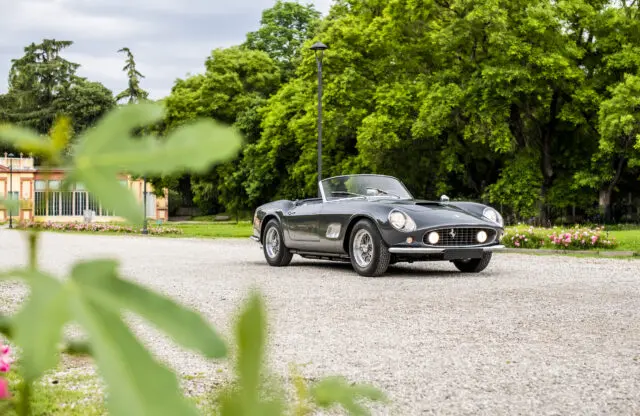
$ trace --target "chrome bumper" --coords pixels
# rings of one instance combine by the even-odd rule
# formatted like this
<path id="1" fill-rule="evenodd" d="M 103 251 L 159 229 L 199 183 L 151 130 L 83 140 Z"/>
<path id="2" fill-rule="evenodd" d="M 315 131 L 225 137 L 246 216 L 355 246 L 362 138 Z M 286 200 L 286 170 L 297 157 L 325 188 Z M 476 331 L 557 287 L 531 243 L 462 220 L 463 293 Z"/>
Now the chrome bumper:
<path id="1" fill-rule="evenodd" d="M 449 250 L 462 251 L 466 249 L 470 251 L 481 250 L 484 252 L 491 252 L 501 250 L 506 247 L 503 245 L 493 245 L 495 246 L 479 247 L 446 247 L 438 248 L 416 247 L 390 247 L 388 252 L 395 254 L 442 254 Z"/>
<path id="2" fill-rule="evenodd" d="M 253 235 L 248 238 L 255 242 L 258 242 L 259 244 L 260 240 L 257 236 Z"/>

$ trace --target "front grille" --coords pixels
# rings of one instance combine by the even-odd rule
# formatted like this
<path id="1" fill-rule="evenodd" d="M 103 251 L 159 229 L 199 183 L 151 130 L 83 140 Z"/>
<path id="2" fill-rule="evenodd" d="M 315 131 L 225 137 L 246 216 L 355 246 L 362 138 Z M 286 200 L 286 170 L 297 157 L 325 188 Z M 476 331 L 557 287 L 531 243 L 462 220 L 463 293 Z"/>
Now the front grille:
<path id="1" fill-rule="evenodd" d="M 453 227 L 449 228 L 431 230 L 424 234 L 423 239 L 424 244 L 431 246 L 438 247 L 465 246 L 484 245 L 493 243 L 496 237 L 496 231 L 490 228 L 460 228 Z M 434 231 L 438 233 L 440 237 L 439 241 L 434 245 L 429 242 L 428 237 L 429 234 Z M 477 241 L 477 233 L 484 230 L 488 236 L 486 241 L 482 243 Z"/>

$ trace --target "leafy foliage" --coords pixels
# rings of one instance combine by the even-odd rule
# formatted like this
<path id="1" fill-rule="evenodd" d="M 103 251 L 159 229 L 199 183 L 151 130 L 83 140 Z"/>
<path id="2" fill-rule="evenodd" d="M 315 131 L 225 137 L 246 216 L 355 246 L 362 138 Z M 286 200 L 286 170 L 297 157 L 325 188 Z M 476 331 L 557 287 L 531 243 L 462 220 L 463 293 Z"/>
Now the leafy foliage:
<path id="1" fill-rule="evenodd" d="M 247 48 L 264 51 L 279 65 L 285 81 L 292 76 L 301 58 L 301 49 L 304 43 L 313 36 L 317 29 L 320 21 L 320 14 L 311 4 L 307 5 L 287 1 L 277 0 L 274 6 L 263 11 L 259 30 L 248 33 L 245 44 Z"/>
<path id="2" fill-rule="evenodd" d="M 13 59 L 9 75 L 8 93 L 0 96 L 0 123 L 7 122 L 35 130 L 38 134 L 47 134 L 57 118 L 63 115 L 71 119 L 73 126 L 73 133 L 78 134 L 92 125 L 104 114 L 116 105 L 111 92 L 100 83 L 91 82 L 75 74 L 80 65 L 69 61 L 60 56 L 63 50 L 73 45 L 72 41 L 61 41 L 45 38 L 40 44 L 33 43 L 24 48 L 25 55 L 20 58 Z"/>
<path id="3" fill-rule="evenodd" d="M 82 135 L 78 141 L 66 180 L 70 182 L 81 183 L 101 201 L 103 206 L 113 210 L 123 217 L 137 224 L 141 224 L 144 218 L 143 212 L 133 194 L 115 179 L 120 172 L 127 172 L 140 175 L 163 175 L 185 168 L 189 168 L 196 172 L 206 170 L 212 163 L 232 157 L 238 150 L 241 140 L 236 131 L 209 120 L 203 120 L 177 129 L 162 141 L 151 135 L 140 138 L 132 137 L 133 129 L 161 120 L 163 113 L 162 107 L 156 104 L 147 103 L 119 108 L 110 113 L 93 128 Z M 13 145 L 45 156 L 57 161 L 59 157 L 59 149 L 53 141 L 39 137 L 35 132 L 14 127 L 6 127 L 0 130 L 0 141 L 4 139 Z"/>
<path id="4" fill-rule="evenodd" d="M 68 277 L 60 279 L 37 268 L 37 232 L 29 235 L 29 263 L 27 267 L 0 273 L 0 279 L 23 279 L 30 287 L 30 297 L 16 314 L 3 320 L 1 328 L 22 350 L 20 371 L 23 380 L 18 407 L 21 415 L 30 415 L 31 386 L 59 361 L 59 345 L 62 341 L 62 329 L 67 323 L 76 322 L 83 326 L 89 341 L 69 343 L 64 349 L 70 352 L 87 352 L 93 357 L 108 387 L 107 407 L 113 415 L 196 415 L 198 410 L 181 392 L 177 378 L 171 370 L 156 360 L 135 336 L 123 318 L 123 312 L 131 312 L 153 324 L 185 348 L 191 349 L 210 359 L 225 358 L 228 352 L 226 344 L 218 333 L 198 314 L 157 293 L 119 276 L 117 261 L 106 259 L 80 261 L 74 265 Z M 69 166 L 69 181 L 79 181 L 98 196 L 103 206 L 117 209 L 131 221 L 140 221 L 140 211 L 129 190 L 119 187 L 118 175 L 122 173 L 170 175 L 180 170 L 200 171 L 233 157 L 240 144 L 240 137 L 234 128 L 218 124 L 207 119 L 182 125 L 161 141 L 152 136 L 133 137 L 131 131 L 157 121 L 162 115 L 162 107 L 149 103 L 124 106 L 111 112 L 92 129 L 81 136 L 70 159 L 61 156 L 69 137 L 69 121 L 61 117 L 53 128 L 51 137 L 42 137 L 32 130 L 15 126 L 4 126 L 0 132 L 0 138 L 20 149 L 36 152 L 51 164 Z M 236 325 L 237 351 L 236 370 L 237 386 L 221 393 L 219 401 L 222 414 L 244 415 L 283 414 L 285 401 L 282 397 L 265 398 L 261 376 L 266 334 L 265 310 L 260 297 L 253 293 Z M 318 388 L 321 407 L 337 402 L 349 410 L 360 411 L 353 399 L 359 395 L 377 398 L 382 396 L 372 390 L 324 381 Z"/>

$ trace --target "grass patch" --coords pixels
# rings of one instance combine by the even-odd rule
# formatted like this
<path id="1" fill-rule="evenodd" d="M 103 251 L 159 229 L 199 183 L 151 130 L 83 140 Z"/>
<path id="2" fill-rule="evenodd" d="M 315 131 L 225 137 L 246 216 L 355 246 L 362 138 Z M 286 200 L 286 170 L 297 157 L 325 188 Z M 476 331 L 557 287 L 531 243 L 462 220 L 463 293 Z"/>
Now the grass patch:
<path id="1" fill-rule="evenodd" d="M 619 245 L 617 249 L 624 251 L 635 251 L 636 253 L 640 253 L 640 229 L 636 229 L 634 230 L 630 230 L 610 231 L 610 235 L 612 235 L 618 241 Z"/>
<path id="2" fill-rule="evenodd" d="M 197 223 L 184 222 L 172 223 L 167 223 L 159 225 L 149 223 L 149 237 L 198 238 L 247 238 L 253 234 L 252 222 L 246 221 L 237 223 L 233 222 Z M 109 235 L 121 235 L 125 234 L 134 235 L 141 235 L 139 227 L 131 227 L 123 223 L 114 224 L 108 223 L 102 224 L 94 223 L 93 225 L 85 226 L 81 224 L 74 226 L 73 224 L 55 223 L 49 225 L 35 223 L 28 229 L 37 229 L 42 231 L 68 233 L 75 233 Z M 24 230 L 28 228 L 17 228 Z"/>
<path id="3" fill-rule="evenodd" d="M 172 224 L 171 226 L 179 229 L 183 232 L 179 234 L 166 235 L 169 237 L 216 238 L 249 238 L 253 233 L 253 226 L 251 222 L 247 221 L 248 222 L 230 223 L 194 224 L 184 223 Z"/>

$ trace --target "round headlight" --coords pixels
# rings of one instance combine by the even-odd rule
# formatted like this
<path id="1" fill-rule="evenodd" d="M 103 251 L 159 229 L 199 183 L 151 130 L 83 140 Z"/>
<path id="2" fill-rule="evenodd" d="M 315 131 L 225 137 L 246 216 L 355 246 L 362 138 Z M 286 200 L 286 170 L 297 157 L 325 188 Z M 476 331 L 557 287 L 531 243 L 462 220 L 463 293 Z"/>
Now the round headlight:
<path id="1" fill-rule="evenodd" d="M 405 226 L 406 222 L 406 218 L 404 214 L 398 211 L 395 211 L 390 214 L 389 219 L 392 226 L 397 229 L 401 229 Z"/>
<path id="2" fill-rule="evenodd" d="M 392 226 L 399 231 L 408 232 L 415 231 L 416 227 L 415 223 L 410 216 L 403 212 L 398 210 L 392 210 L 389 215 L 389 221 Z"/>
<path id="3" fill-rule="evenodd" d="M 479 231 L 477 235 L 477 240 L 479 243 L 483 243 L 487 240 L 488 236 L 486 232 L 484 231 Z"/>
<path id="4" fill-rule="evenodd" d="M 428 236 L 428 240 L 430 244 L 434 245 L 438 243 L 439 239 L 440 238 L 438 233 L 436 232 L 431 232 Z"/>
<path id="5" fill-rule="evenodd" d="M 491 208 L 487 207 L 488 208 L 485 208 L 483 212 L 483 216 L 491 221 L 496 223 L 500 225 L 503 225 L 503 221 L 501 216 L 499 215 L 497 211 Z"/>

